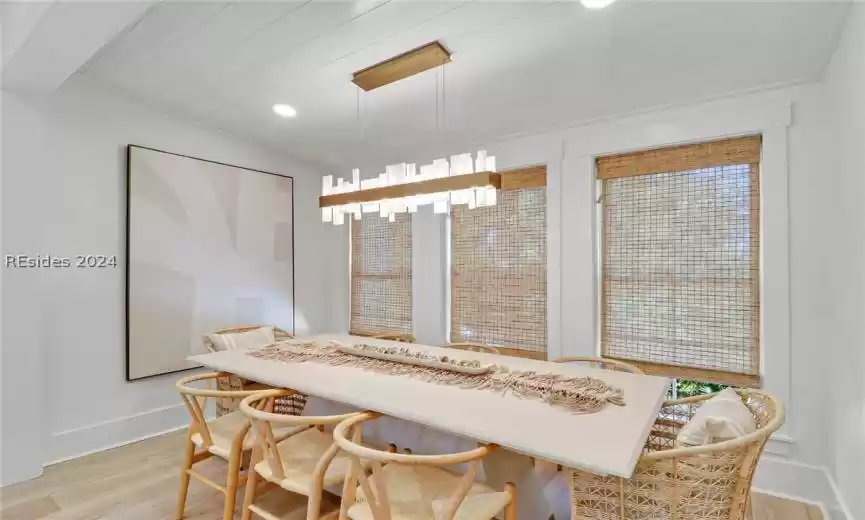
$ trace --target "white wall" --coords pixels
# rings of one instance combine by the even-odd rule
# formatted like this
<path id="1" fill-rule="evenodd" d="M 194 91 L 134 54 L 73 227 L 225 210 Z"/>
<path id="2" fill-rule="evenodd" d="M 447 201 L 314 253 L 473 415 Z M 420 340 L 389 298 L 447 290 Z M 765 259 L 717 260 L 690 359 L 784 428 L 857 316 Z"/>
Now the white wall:
<path id="1" fill-rule="evenodd" d="M 343 268 L 346 262 L 329 253 L 334 245 L 343 245 L 341 232 L 321 225 L 317 205 L 321 177 L 278 153 L 139 104 L 83 76 L 76 76 L 51 96 L 38 98 L 3 92 L 3 253 L 48 254 L 62 256 L 93 253 L 118 255 L 118 268 L 105 270 L 49 269 L 34 271 L 4 269 L 3 315 L 3 415 L 4 483 L 36 475 L 42 463 L 61 459 L 179 426 L 187 419 L 172 386 L 177 376 L 169 375 L 131 383 L 124 381 L 125 334 L 124 329 L 125 145 L 132 143 L 233 164 L 295 176 L 295 219 L 296 311 L 298 334 L 334 329 L 336 322 L 326 306 L 329 289 L 337 290 L 328 277 L 333 270 Z"/>
<path id="2" fill-rule="evenodd" d="M 2 300 L 2 378 L 0 382 L 2 389 L 2 429 L 2 469 L 0 483 L 5 484 L 39 476 L 45 456 L 45 424 L 43 411 L 44 379 L 41 349 L 37 348 L 39 331 L 36 318 L 37 312 L 36 298 L 32 297 L 38 286 L 37 273 L 32 271 L 12 271 L 4 268 Z M 40 124 L 28 107 L 12 102 L 4 93 L 2 97 L 3 137 L 2 162 L 2 205 L 3 251 L 38 251 L 38 233 L 34 233 L 33 224 L 38 207 L 29 196 L 36 190 L 31 175 L 35 168 L 26 164 L 17 175 L 8 174 L 10 164 L 17 158 L 34 153 L 33 147 L 39 144 L 28 139 L 39 134 Z"/>
<path id="3" fill-rule="evenodd" d="M 865 520 L 865 401 L 865 330 L 862 325 L 865 314 L 865 5 L 859 4 L 853 7 L 838 48 L 827 70 L 825 80 L 826 98 L 829 104 L 829 125 L 826 130 L 831 137 L 829 151 L 835 157 L 825 165 L 823 172 L 824 182 L 829 188 L 825 205 L 832 214 L 835 240 L 826 259 L 832 270 L 832 286 L 835 299 L 833 309 L 833 326 L 824 338 L 825 354 L 834 358 L 826 374 L 832 383 L 831 397 L 835 428 L 834 437 L 834 468 L 839 488 L 846 499 L 853 518 Z"/>

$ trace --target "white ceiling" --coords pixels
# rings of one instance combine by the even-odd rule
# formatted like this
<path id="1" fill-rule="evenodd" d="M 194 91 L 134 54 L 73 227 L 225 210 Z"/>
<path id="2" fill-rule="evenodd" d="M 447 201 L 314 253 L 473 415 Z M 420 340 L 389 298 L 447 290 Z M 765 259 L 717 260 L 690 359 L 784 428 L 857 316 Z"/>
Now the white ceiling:
<path id="1" fill-rule="evenodd" d="M 818 78 L 829 58 L 849 7 L 846 3 L 766 2 L 619 2 L 601 11 L 587 11 L 578 2 L 361 0 L 354 2 L 315 0 L 304 2 L 160 2 L 95 56 L 86 67 L 86 73 L 189 116 L 282 149 L 308 161 L 337 168 L 371 156 L 388 162 L 411 160 L 433 142 L 448 146 L 463 146 L 497 137 L 768 86 Z M 436 131 L 436 72 L 431 71 L 361 95 L 361 125 L 356 110 L 358 91 L 350 81 L 352 72 L 438 38 L 453 52 L 453 62 L 445 66 L 445 129 Z M 299 110 L 297 119 L 278 119 L 270 110 L 278 102 L 291 104 Z"/>

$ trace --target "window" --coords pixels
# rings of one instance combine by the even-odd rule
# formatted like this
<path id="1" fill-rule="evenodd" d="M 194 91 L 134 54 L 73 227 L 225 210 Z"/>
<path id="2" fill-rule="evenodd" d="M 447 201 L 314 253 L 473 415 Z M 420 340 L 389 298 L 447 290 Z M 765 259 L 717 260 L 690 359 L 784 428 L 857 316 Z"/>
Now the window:
<path id="1" fill-rule="evenodd" d="M 534 167 L 503 174 L 496 206 L 471 209 L 461 205 L 453 207 L 451 218 L 451 342 L 468 341 L 504 347 L 503 353 L 546 359 L 547 346 L 546 167 Z"/>
<path id="2" fill-rule="evenodd" d="M 674 379 L 668 397 L 670 399 L 676 399 L 716 393 L 728 388 L 728 385 L 690 380 L 678 379 Z"/>
<path id="3" fill-rule="evenodd" d="M 392 332 L 412 334 L 412 246 L 411 219 L 409 214 L 397 214 L 395 222 L 389 222 L 387 218 L 381 218 L 378 213 L 363 215 L 362 220 L 351 220 L 351 305 L 350 328 L 351 332 L 368 333 Z"/>
<path id="4" fill-rule="evenodd" d="M 601 346 L 603 355 L 633 362 L 648 372 L 694 380 L 742 386 L 759 386 L 760 347 L 759 186 L 760 137 L 746 137 L 601 158 L 597 159 L 597 175 L 602 184 L 603 213 L 601 315 Z"/>

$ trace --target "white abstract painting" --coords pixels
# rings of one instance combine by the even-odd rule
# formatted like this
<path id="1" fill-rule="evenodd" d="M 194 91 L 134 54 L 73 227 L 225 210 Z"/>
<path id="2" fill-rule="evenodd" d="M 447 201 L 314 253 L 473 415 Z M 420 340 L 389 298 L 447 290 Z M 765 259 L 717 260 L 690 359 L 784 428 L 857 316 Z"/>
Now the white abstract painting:
<path id="1" fill-rule="evenodd" d="M 127 381 L 194 368 L 186 359 L 189 355 L 206 352 L 201 336 L 222 328 L 244 325 L 269 324 L 294 332 L 294 312 L 293 178 L 130 145 L 128 149 L 127 294 Z"/>

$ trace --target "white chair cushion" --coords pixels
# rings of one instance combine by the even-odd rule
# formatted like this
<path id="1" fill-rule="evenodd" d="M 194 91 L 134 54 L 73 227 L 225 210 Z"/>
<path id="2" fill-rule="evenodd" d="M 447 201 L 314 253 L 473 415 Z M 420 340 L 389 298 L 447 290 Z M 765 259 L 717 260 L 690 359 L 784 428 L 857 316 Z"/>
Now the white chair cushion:
<path id="1" fill-rule="evenodd" d="M 457 475 L 436 467 L 389 464 L 382 469 L 386 482 L 392 520 L 431 520 L 438 517 L 459 484 L 462 475 Z M 506 492 L 498 492 L 482 483 L 474 483 L 454 516 L 454 520 L 490 520 L 505 508 L 511 499 Z M 358 502 L 349 508 L 348 515 L 352 520 L 374 520 L 371 511 L 363 496 L 360 486 L 357 491 Z"/>
<path id="2" fill-rule="evenodd" d="M 756 421 L 752 413 L 744 404 L 740 396 L 732 389 L 727 388 L 701 405 L 688 423 L 682 427 L 677 436 L 676 446 L 695 446 L 715 443 L 737 438 L 755 432 L 757 427 Z"/>
<path id="3" fill-rule="evenodd" d="M 265 479 L 278 485 L 287 490 L 304 495 L 309 495 L 313 482 L 313 473 L 319 461 L 325 453 L 334 443 L 333 436 L 330 432 L 321 432 L 315 428 L 311 428 L 303 432 L 289 437 L 278 444 L 278 448 L 285 478 L 280 479 L 273 471 L 268 460 L 263 460 L 255 465 L 255 471 Z M 342 482 L 350 466 L 350 460 L 343 452 L 339 452 L 325 472 L 323 483 L 324 487 Z"/>
<path id="4" fill-rule="evenodd" d="M 213 443 L 208 449 L 211 453 L 225 459 L 230 458 L 231 447 L 233 440 L 240 429 L 247 422 L 247 418 L 241 411 L 234 411 L 206 423 Z M 309 426 L 289 426 L 281 428 L 274 429 L 274 438 L 281 440 L 307 429 Z M 244 451 L 252 449 L 256 438 L 254 431 L 251 427 L 244 439 L 242 447 Z M 201 449 L 205 445 L 200 433 L 195 433 L 191 438 L 194 444 Z"/>
<path id="5" fill-rule="evenodd" d="M 230 350 L 240 348 L 261 348 L 275 343 L 275 335 L 273 326 L 267 326 L 244 332 L 232 333 L 221 333 L 209 334 L 208 338 L 211 342 L 217 351 Z"/>

